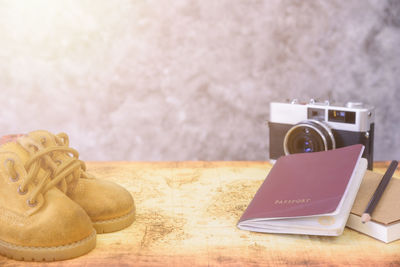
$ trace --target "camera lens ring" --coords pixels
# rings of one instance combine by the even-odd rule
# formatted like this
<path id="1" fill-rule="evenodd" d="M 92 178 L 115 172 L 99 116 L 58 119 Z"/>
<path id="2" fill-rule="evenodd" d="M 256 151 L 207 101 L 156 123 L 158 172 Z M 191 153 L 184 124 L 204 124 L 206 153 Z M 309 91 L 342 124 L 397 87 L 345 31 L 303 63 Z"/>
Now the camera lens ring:
<path id="1" fill-rule="evenodd" d="M 305 127 L 313 129 L 319 136 L 322 140 L 323 141 L 324 149 L 326 152 L 328 150 L 328 146 L 326 138 L 322 131 L 313 125 L 306 122 L 301 122 L 293 126 L 286 134 L 284 140 L 284 151 L 285 155 L 289 155 L 293 153 L 290 153 L 288 142 L 289 144 L 289 139 L 292 133 L 299 128 Z"/>
<path id="2" fill-rule="evenodd" d="M 336 144 L 334 136 L 331 129 L 327 124 L 317 120 L 311 119 L 307 121 L 309 121 L 319 125 L 320 126 L 324 128 L 324 129 L 328 134 L 330 138 L 332 148 L 330 149 L 334 149 L 336 148 Z"/>
<path id="3" fill-rule="evenodd" d="M 310 128 L 317 133 L 318 137 L 321 138 L 323 145 L 323 150 L 327 151 L 327 150 L 336 148 L 336 145 L 334 137 L 332 132 L 330 128 L 322 122 L 321 122 L 317 120 L 305 120 L 295 125 L 291 128 L 289 130 L 286 134 L 284 140 L 284 151 L 285 155 L 293 154 L 290 152 L 289 145 L 289 140 L 293 132 L 299 129 L 300 128 Z M 329 137 L 328 141 L 327 137 Z"/>

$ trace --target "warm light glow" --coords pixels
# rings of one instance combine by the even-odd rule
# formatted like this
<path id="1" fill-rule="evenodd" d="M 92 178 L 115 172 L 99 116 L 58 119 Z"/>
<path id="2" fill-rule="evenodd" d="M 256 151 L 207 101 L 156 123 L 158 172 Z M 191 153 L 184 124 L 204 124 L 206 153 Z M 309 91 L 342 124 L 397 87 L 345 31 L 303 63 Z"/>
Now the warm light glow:
<path id="1" fill-rule="evenodd" d="M 132 44 L 133 36 L 136 36 L 134 25 L 140 23 L 138 10 L 135 8 L 141 7 L 143 1 L 134 2 L 126 0 L 119 1 L 117 6 L 114 1 L 100 0 L 96 1 L 60 0 L 17 0 L 15 1 L 0 1 L 0 40 L 1 44 L 0 59 L 13 58 L 7 62 L 8 78 L 2 77 L 3 81 L 7 79 L 15 81 L 27 90 L 37 86 L 55 88 L 65 87 L 71 90 L 78 90 L 76 84 L 70 84 L 71 80 L 78 75 L 86 76 L 90 72 L 102 77 L 106 77 L 109 70 L 110 63 L 121 55 L 124 47 Z M 58 78 L 48 79 L 59 73 L 64 73 Z"/>
<path id="2" fill-rule="evenodd" d="M 50 38 L 54 40 L 55 39 L 50 37 L 58 37 L 65 36 L 65 33 L 72 34 L 71 28 L 66 25 L 76 24 L 83 16 L 78 15 L 83 12 L 82 7 L 75 4 L 77 2 L 67 1 L 54 1 L 48 0 L 32 1 L 26 0 L 28 1 L 9 1 L 1 7 L 2 13 L 2 23 L 10 38 L 14 41 L 21 41 L 30 42 L 38 44 Z M 82 23 L 81 26 L 85 27 L 86 23 Z"/>
<path id="3" fill-rule="evenodd" d="M 78 58 L 86 58 L 93 54 L 93 46 L 97 46 L 101 42 L 109 41 L 112 36 L 110 29 L 117 28 L 118 18 L 121 14 L 124 14 L 123 5 L 116 6 L 113 1 L 97 1 L 37 0 L 33 1 L 29 0 L 20 1 L 4 1 L 0 2 L 0 31 L 3 53 L 12 54 L 19 57 L 23 60 L 35 58 L 39 58 L 49 60 L 61 59 L 67 55 L 69 59 Z"/>

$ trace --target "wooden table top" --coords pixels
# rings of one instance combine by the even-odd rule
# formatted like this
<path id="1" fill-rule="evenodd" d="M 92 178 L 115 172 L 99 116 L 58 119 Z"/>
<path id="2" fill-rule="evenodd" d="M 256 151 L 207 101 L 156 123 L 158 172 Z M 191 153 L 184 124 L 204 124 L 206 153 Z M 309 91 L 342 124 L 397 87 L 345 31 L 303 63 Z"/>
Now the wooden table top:
<path id="1" fill-rule="evenodd" d="M 347 228 L 340 237 L 332 237 L 254 233 L 237 229 L 235 224 L 272 167 L 266 162 L 91 162 L 87 164 L 89 171 L 99 178 L 116 182 L 129 190 L 135 199 L 137 211 L 137 219 L 131 226 L 118 232 L 98 235 L 96 248 L 88 254 L 72 260 L 48 263 L 51 266 L 271 266 L 288 265 L 329 266 L 346 265 L 371 266 L 400 265 L 400 240 L 387 244 Z M 19 262 L 0 256 L 0 266 L 42 266 L 46 263 Z M 375 171 L 383 174 L 388 162 L 375 163 Z M 400 171 L 396 170 L 395 176 L 400 177 Z"/>

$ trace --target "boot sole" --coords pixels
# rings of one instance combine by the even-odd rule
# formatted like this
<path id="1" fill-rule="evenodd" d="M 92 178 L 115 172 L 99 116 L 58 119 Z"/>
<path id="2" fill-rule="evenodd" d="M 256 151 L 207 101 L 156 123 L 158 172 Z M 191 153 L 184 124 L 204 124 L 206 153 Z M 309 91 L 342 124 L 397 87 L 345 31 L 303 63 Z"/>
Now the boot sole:
<path id="1" fill-rule="evenodd" d="M 67 245 L 50 247 L 35 247 L 21 246 L 10 243 L 0 240 L 0 254 L 12 259 L 16 260 L 25 261 L 47 261 L 45 262 L 63 260 L 69 259 L 83 255 L 87 253 L 93 249 L 96 245 L 96 233 L 94 230 L 91 235 L 81 240 Z"/>
<path id="2" fill-rule="evenodd" d="M 129 213 L 120 217 L 115 218 L 107 220 L 93 222 L 93 226 L 98 234 L 108 233 L 117 231 L 125 228 L 131 225 L 135 219 L 135 209 L 132 209 Z"/>

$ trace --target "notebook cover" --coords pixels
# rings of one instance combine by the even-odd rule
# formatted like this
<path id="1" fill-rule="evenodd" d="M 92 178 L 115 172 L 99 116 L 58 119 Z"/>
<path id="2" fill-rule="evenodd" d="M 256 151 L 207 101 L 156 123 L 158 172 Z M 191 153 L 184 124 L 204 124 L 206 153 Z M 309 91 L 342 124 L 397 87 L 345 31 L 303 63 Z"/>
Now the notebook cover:
<path id="1" fill-rule="evenodd" d="M 261 218 L 266 219 L 300 217 L 327 214 L 335 212 L 345 192 L 349 181 L 352 175 L 364 148 L 361 144 L 359 144 L 337 149 L 320 152 L 306 153 L 289 155 L 279 158 L 242 216 L 239 222 L 251 219 Z"/>
<path id="2" fill-rule="evenodd" d="M 393 177 L 390 181 L 382 196 L 374 210 L 371 216 L 372 221 L 373 221 L 386 225 L 400 221 L 400 179 Z M 352 208 L 351 213 L 361 217 L 369 202 L 380 182 L 383 176 L 383 174 L 376 173 L 371 171 L 367 171 L 365 175 L 357 195 L 356 199 Z"/>

